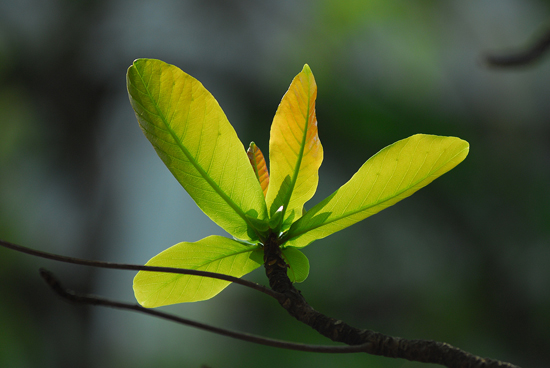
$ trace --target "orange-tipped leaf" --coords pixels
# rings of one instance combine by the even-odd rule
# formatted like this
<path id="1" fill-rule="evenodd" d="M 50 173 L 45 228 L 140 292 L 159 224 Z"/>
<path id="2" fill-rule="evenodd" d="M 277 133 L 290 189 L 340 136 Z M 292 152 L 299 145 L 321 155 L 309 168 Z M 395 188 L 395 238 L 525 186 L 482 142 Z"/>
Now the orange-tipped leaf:
<path id="1" fill-rule="evenodd" d="M 317 123 L 315 111 L 315 101 L 317 94 L 317 88 L 314 77 L 307 63 L 301 72 L 295 77 L 283 98 L 278 108 L 272 124 L 271 131 L 269 152 L 270 158 L 270 183 L 266 196 L 266 202 L 271 218 L 278 211 L 282 211 L 283 230 L 302 215 L 303 206 L 315 193 L 318 182 L 318 171 L 323 158 L 323 150 L 318 135 Z"/>
<path id="2" fill-rule="evenodd" d="M 257 145 L 253 142 L 251 142 L 247 152 L 248 157 L 260 184 L 265 197 L 268 188 L 269 182 L 269 175 L 265 159 L 261 151 Z"/>

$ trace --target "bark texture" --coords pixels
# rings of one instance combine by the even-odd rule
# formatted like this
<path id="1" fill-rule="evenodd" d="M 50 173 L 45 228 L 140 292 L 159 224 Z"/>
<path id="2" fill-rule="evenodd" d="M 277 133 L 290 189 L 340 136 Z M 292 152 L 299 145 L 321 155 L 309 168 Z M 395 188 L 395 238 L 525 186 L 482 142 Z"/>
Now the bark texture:
<path id="1" fill-rule="evenodd" d="M 461 350 L 446 343 L 427 340 L 412 340 L 389 336 L 373 331 L 353 327 L 342 321 L 327 316 L 317 311 L 310 306 L 302 295 L 300 291 L 295 288 L 287 275 L 287 265 L 284 260 L 276 237 L 272 234 L 264 246 L 264 265 L 270 286 L 273 290 L 284 295 L 279 301 L 282 307 L 287 310 L 289 314 L 335 342 L 340 342 L 349 345 L 364 345 L 364 352 L 375 355 L 396 358 L 401 358 L 413 361 L 438 364 L 451 368 L 520 368 L 512 364 L 479 357 Z"/>

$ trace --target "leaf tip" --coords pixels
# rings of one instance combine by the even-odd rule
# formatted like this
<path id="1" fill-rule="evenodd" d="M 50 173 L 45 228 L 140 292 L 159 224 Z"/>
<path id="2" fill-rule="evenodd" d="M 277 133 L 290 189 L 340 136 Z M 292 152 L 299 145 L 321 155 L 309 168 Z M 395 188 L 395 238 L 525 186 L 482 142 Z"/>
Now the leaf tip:
<path id="1" fill-rule="evenodd" d="M 135 67 L 145 62 L 150 59 L 142 58 L 138 58 L 133 61 L 131 66 L 129 67 Z"/>
<path id="2" fill-rule="evenodd" d="M 470 148 L 470 146 L 469 142 L 459 138 L 455 138 L 458 142 L 460 148 L 461 148 L 457 156 L 461 157 L 459 162 L 461 162 L 468 156 Z"/>
<path id="3" fill-rule="evenodd" d="M 463 143 L 465 147 L 466 152 L 467 151 L 469 151 L 470 147 L 470 145 L 468 141 L 462 140 Z"/>
<path id="4" fill-rule="evenodd" d="M 304 66 L 302 70 L 302 72 L 309 74 L 313 74 L 312 73 L 311 69 L 307 63 L 305 64 L 304 65 Z"/>

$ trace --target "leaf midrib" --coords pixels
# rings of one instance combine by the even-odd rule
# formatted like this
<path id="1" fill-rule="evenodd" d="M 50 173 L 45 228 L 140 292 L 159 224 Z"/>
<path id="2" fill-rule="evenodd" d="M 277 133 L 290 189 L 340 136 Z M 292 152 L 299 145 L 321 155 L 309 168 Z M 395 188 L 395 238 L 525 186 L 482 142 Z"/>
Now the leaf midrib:
<path id="1" fill-rule="evenodd" d="M 244 249 L 228 254 L 221 255 L 214 258 L 212 258 L 198 265 L 190 267 L 186 267 L 186 269 L 190 269 L 197 270 L 201 267 L 207 266 L 211 263 L 218 261 L 244 253 L 250 252 L 250 253 L 260 249 L 260 246 L 252 246 L 248 248 L 250 249 Z M 199 276 L 179 274 L 174 274 L 175 278 L 190 276 L 195 277 L 205 277 L 203 276 Z M 221 248 L 226 249 L 228 248 L 221 247 Z M 214 272 L 218 272 L 216 271 L 211 271 Z"/>
<path id="2" fill-rule="evenodd" d="M 243 219 L 249 228 L 253 229 L 257 236 L 260 237 L 256 229 L 251 224 L 242 210 L 231 199 L 215 182 L 197 162 L 187 149 L 178 138 L 174 131 L 169 124 L 164 114 L 160 108 L 156 100 L 153 96 L 138 67 L 134 65 L 138 75 L 145 88 L 147 97 L 151 100 L 154 107 L 157 112 L 157 115 L 164 125 L 165 129 L 173 139 L 176 144 L 195 168 L 220 197 Z M 171 94 L 173 91 L 172 87 Z"/>
<path id="3" fill-rule="evenodd" d="M 189 278 L 186 284 L 182 289 L 182 293 L 184 293 L 192 277 L 198 277 L 200 284 L 206 279 L 210 281 L 219 281 L 223 282 L 232 283 L 230 281 L 222 280 L 218 280 L 212 279 L 202 276 L 198 276 L 179 274 L 171 274 L 174 276 L 165 282 L 155 283 L 159 285 L 157 289 L 157 299 L 159 292 L 170 284 L 173 284 L 172 289 L 169 294 L 164 300 L 169 299 L 173 291 L 176 286 L 175 281 L 185 277 Z M 256 251 L 261 247 L 256 246 L 249 249 L 245 249 L 232 253 L 232 254 L 220 256 L 205 262 L 195 267 L 186 267 L 187 269 L 200 270 L 200 268 L 205 266 L 208 267 L 212 263 L 218 261 L 222 261 L 227 258 L 237 256 L 243 253 L 252 252 Z M 191 299 L 198 293 L 202 286 L 196 287 L 195 293 Z M 230 273 L 226 273 L 220 272 L 218 269 L 210 272 L 216 272 L 223 274 L 230 275 Z M 214 287 L 211 283 L 210 288 Z M 233 260 L 234 265 L 235 260 Z"/>
<path id="4" fill-rule="evenodd" d="M 284 222 L 286 211 L 294 190 L 300 170 L 301 164 L 303 160 L 303 153 L 305 148 L 305 144 L 307 139 L 307 135 L 309 127 L 310 100 L 311 98 L 310 94 L 311 88 L 310 83 L 309 76 L 308 74 L 307 79 L 307 101 L 306 99 L 307 106 L 305 119 L 306 123 L 304 128 L 302 140 L 298 157 L 297 164 L 294 171 L 292 180 L 290 185 L 290 189 L 283 203 L 283 212 L 281 218 L 281 222 Z"/>
<path id="5" fill-rule="evenodd" d="M 259 246 L 255 246 L 250 249 L 244 249 L 233 253 L 229 255 L 225 255 L 212 259 L 197 266 L 191 267 L 184 267 L 187 269 L 199 270 L 202 267 L 207 266 L 212 263 L 218 261 L 222 261 L 226 258 L 236 256 L 240 254 L 249 252 L 251 253 L 259 249 Z M 155 287 L 158 291 L 164 288 L 168 285 L 173 283 L 183 277 L 197 277 L 201 279 L 206 278 L 203 276 L 197 276 L 178 274 L 170 274 L 173 276 L 168 278 L 168 280 L 162 282 L 152 283 L 160 286 Z M 221 273 L 224 274 L 230 275 L 227 273 Z M 150 283 L 145 285 L 152 285 Z M 219 272 L 218 270 L 213 272 Z M 151 277 L 155 277 L 152 274 Z M 229 281 L 226 282 L 230 283 Z M 175 285 L 172 286 L 175 287 Z"/>
<path id="6" fill-rule="evenodd" d="M 451 161 L 465 150 L 468 148 L 464 148 L 458 152 L 443 164 L 437 167 L 437 169 L 431 171 L 430 175 L 425 176 L 425 177 L 411 185 L 405 189 L 395 193 L 395 195 L 393 195 L 375 203 L 375 204 L 352 211 L 341 215 L 329 221 L 324 222 L 318 225 L 311 227 L 299 232 L 292 234 L 292 236 L 284 240 L 284 242 L 290 241 L 306 233 L 343 219 L 347 217 L 351 216 L 382 204 L 385 202 L 390 200 L 415 187 L 425 180 L 431 176 L 440 169 L 447 163 Z M 303 219 L 303 218 L 298 220 L 299 221 Z M 317 215 L 318 213 L 314 214 Z"/>

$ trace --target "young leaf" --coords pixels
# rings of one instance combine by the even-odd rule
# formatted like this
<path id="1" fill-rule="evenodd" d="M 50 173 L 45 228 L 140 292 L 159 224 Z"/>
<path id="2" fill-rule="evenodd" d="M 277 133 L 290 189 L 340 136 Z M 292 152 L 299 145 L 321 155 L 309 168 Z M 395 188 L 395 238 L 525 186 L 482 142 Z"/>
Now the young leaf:
<path id="1" fill-rule="evenodd" d="M 253 168 L 257 178 L 260 184 L 265 197 L 269 183 L 269 175 L 266 164 L 265 159 L 261 151 L 254 142 L 251 142 L 247 152 L 248 157 Z"/>
<path id="2" fill-rule="evenodd" d="M 300 251 L 293 247 L 286 247 L 281 250 L 284 258 L 289 267 L 287 271 L 287 275 L 292 283 L 300 283 L 304 281 L 307 277 L 309 273 L 309 261 L 305 255 Z"/>
<path id="3" fill-rule="evenodd" d="M 385 148 L 369 159 L 350 180 L 330 196 L 312 208 L 301 218 L 291 226 L 286 237 L 286 246 L 303 247 L 315 240 L 326 237 L 384 209 L 409 196 L 459 164 L 468 154 L 469 146 L 467 142 L 457 138 L 418 134 L 395 143 Z"/>
<path id="4" fill-rule="evenodd" d="M 127 81 L 130 100 L 141 128 L 165 164 L 202 210 L 215 222 L 236 238 L 254 240 L 259 236 L 249 218 L 266 219 L 267 213 L 263 193 L 249 162 L 243 146 L 214 97 L 205 89 L 201 83 L 178 68 L 158 60 L 146 59 L 137 59 L 128 70 Z"/>
<path id="5" fill-rule="evenodd" d="M 280 208 L 284 208 L 281 221 L 285 222 L 289 219 L 296 220 L 301 216 L 304 203 L 311 199 L 316 190 L 318 182 L 318 171 L 323 158 L 323 150 L 318 136 L 317 123 L 315 112 L 315 101 L 317 93 L 317 87 L 312 73 L 307 63 L 303 69 L 293 80 L 288 91 L 284 96 L 278 108 L 272 124 L 271 131 L 269 152 L 270 158 L 270 184 L 267 191 L 266 200 L 270 217 Z"/>
<path id="6" fill-rule="evenodd" d="M 234 240 L 219 236 L 210 236 L 194 243 L 186 242 L 179 243 L 169 248 L 152 258 L 146 265 L 192 269 L 221 273 L 237 277 L 242 276 L 261 266 L 263 262 L 263 252 L 259 246 L 248 246 Z M 142 306 L 150 308 L 179 303 L 206 300 L 212 298 L 228 286 L 231 282 L 210 278 L 197 276 L 155 272 L 139 271 L 134 280 L 133 286 L 136 299 Z"/>

